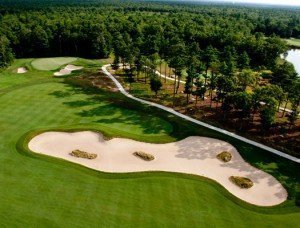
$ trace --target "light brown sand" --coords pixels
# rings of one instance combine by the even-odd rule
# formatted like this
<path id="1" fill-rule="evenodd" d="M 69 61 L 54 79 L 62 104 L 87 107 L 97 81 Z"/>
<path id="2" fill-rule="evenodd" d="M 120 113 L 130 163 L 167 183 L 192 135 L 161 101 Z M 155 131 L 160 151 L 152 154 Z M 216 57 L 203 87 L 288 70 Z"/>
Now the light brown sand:
<path id="1" fill-rule="evenodd" d="M 58 72 L 56 72 L 55 71 L 54 76 L 62 76 L 71 74 L 73 70 L 74 71 L 79 70 L 83 68 L 84 67 L 71 65 L 69 64 Z"/>
<path id="2" fill-rule="evenodd" d="M 198 175 L 210 178 L 218 182 L 234 195 L 239 198 L 245 201 L 256 205 L 265 206 L 270 206 L 279 204 L 285 201 L 287 197 L 287 192 L 279 182 L 272 176 L 256 168 L 245 162 L 233 146 L 223 141 L 204 137 L 193 136 L 177 142 L 164 144 L 155 144 L 145 143 L 127 139 L 117 138 L 107 141 L 104 140 L 101 134 L 87 131 L 73 133 L 55 132 L 49 132 L 43 133 L 33 138 L 29 143 L 29 147 L 32 151 L 68 160 L 85 166 L 93 169 L 108 172 L 127 172 L 150 171 L 163 171 L 178 172 Z M 241 176 L 249 178 L 254 182 L 254 186 L 249 189 L 242 189 L 238 187 L 229 180 L 229 176 Z M 75 149 L 82 150 L 91 153 L 95 153 L 99 156 L 93 160 L 72 157 L 68 154 Z M 154 161 L 144 161 L 131 154 L 136 151 L 141 151 L 155 155 Z M 233 156 L 232 160 L 228 163 L 224 163 L 215 157 L 222 151 L 229 151 Z"/>
<path id="3" fill-rule="evenodd" d="M 27 71 L 28 70 L 24 67 L 21 67 L 17 69 L 17 73 L 20 74 L 26 73 Z"/>

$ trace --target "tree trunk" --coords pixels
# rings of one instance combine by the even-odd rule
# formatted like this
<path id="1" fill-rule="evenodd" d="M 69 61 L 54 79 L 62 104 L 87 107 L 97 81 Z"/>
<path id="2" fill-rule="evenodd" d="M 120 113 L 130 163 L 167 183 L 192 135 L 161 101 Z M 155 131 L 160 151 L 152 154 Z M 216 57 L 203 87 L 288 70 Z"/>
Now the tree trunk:
<path id="1" fill-rule="evenodd" d="M 196 94 L 195 107 L 196 108 L 198 100 L 198 96 Z"/>
<path id="2" fill-rule="evenodd" d="M 165 75 L 165 84 L 167 80 L 167 63 L 165 63 L 165 73 L 164 71 Z"/>
<path id="3" fill-rule="evenodd" d="M 178 76 L 178 78 L 176 88 L 176 94 L 178 94 L 178 92 L 180 84 L 181 77 Z"/>
<path id="4" fill-rule="evenodd" d="M 60 55 L 62 55 L 62 48 L 61 35 L 59 35 L 59 43 L 60 51 Z"/>
<path id="5" fill-rule="evenodd" d="M 160 61 L 160 80 L 162 76 L 162 61 Z"/>
<path id="6" fill-rule="evenodd" d="M 172 107 L 174 108 L 175 104 L 175 98 L 176 84 L 176 73 L 175 75 L 174 85 L 173 92 L 173 103 Z"/>
<path id="7" fill-rule="evenodd" d="M 288 103 L 288 101 L 286 101 L 285 105 L 281 118 L 283 118 L 285 114 L 287 105 Z"/>
<path id="8" fill-rule="evenodd" d="M 280 111 L 280 107 L 282 102 L 280 99 L 278 106 L 278 111 L 277 109 L 278 113 Z"/>
<path id="9" fill-rule="evenodd" d="M 213 98 L 212 95 L 213 97 L 212 92 L 212 88 L 210 91 L 210 109 L 212 109 L 212 100 Z"/>
<path id="10" fill-rule="evenodd" d="M 243 118 L 240 118 L 240 123 L 239 130 L 241 131 L 243 128 L 243 121 L 244 123 Z"/>
<path id="11" fill-rule="evenodd" d="M 252 123 L 254 123 L 254 119 L 256 111 L 256 109 L 253 109 L 252 116 Z"/>
<path id="12" fill-rule="evenodd" d="M 186 100 L 186 113 L 187 113 L 189 102 L 190 94 L 187 93 Z"/>

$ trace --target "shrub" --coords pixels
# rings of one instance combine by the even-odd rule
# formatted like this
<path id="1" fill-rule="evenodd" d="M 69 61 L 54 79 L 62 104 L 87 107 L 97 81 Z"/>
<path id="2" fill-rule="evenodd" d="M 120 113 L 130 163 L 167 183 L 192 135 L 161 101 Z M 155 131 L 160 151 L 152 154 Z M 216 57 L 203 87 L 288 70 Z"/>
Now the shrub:
<path id="1" fill-rule="evenodd" d="M 244 177 L 233 176 L 232 175 L 229 179 L 235 184 L 241 188 L 248 189 L 252 187 L 253 186 L 253 182 L 249 179 Z"/>
<path id="2" fill-rule="evenodd" d="M 150 154 L 144 152 L 138 151 L 136 152 L 135 152 L 132 154 L 146 161 L 149 161 L 154 160 L 154 156 Z"/>
<path id="3" fill-rule="evenodd" d="M 221 152 L 221 153 L 217 155 L 217 158 L 224 162 L 229 162 L 232 158 L 232 157 L 231 153 L 227 152 L 228 151 L 225 151 Z"/>
<path id="4" fill-rule="evenodd" d="M 97 154 L 89 153 L 79 150 L 75 150 L 71 152 L 70 155 L 75 157 L 82 158 L 91 159 L 95 159 L 97 156 Z"/>

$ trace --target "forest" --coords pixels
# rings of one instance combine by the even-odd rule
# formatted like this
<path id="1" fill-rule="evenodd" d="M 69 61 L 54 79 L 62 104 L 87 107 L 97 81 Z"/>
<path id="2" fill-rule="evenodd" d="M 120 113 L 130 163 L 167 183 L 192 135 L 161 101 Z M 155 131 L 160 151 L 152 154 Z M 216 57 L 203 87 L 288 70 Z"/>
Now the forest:
<path id="1" fill-rule="evenodd" d="M 239 6 L 195 4 L 182 4 L 174 2 L 114 1 L 85 1 L 73 0 L 55 1 L 28 0 L 22 1 L 14 0 L 9 2 L 0 0 L 0 67 L 6 67 L 16 58 L 66 56 L 77 56 L 87 58 L 106 58 L 114 55 L 114 65 L 117 69 L 119 63 L 128 64 L 132 70 L 129 74 L 139 74 L 143 71 L 145 66 L 151 71 L 144 72 L 151 79 L 150 86 L 157 93 L 161 87 L 160 79 L 153 73 L 156 66 L 163 62 L 173 69 L 175 75 L 174 94 L 178 94 L 179 83 L 181 79 L 186 80 L 184 91 L 188 100 L 190 95 L 194 95 L 203 99 L 207 91 L 219 103 L 225 120 L 228 113 L 234 110 L 238 111 L 241 121 L 254 119 L 254 113 L 259 113 L 263 133 L 267 132 L 276 125 L 276 117 L 278 109 L 283 102 L 290 104 L 292 112 L 287 116 L 291 129 L 295 124 L 298 117 L 298 109 L 300 101 L 300 86 L 299 79 L 292 64 L 278 60 L 280 55 L 288 50 L 288 45 L 282 38 L 300 38 L 300 10 L 294 9 L 281 9 L 246 7 Z M 257 86 L 257 74 L 269 82 L 264 86 Z M 252 93 L 247 92 L 248 87 L 253 88 Z M 199 81 L 199 75 L 206 79 Z M 185 70 L 186 76 L 182 75 Z"/>

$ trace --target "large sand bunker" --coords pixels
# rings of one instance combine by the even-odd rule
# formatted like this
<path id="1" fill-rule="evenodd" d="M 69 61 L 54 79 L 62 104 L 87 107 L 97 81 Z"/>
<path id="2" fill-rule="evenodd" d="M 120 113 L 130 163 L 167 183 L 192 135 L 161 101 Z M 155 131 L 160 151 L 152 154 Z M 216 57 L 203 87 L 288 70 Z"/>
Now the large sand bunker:
<path id="1" fill-rule="evenodd" d="M 54 75 L 57 76 L 62 76 L 71 74 L 73 70 L 74 71 L 79 70 L 83 68 L 83 67 L 80 66 L 68 65 L 62 69 L 58 72 L 55 72 Z"/>
<path id="2" fill-rule="evenodd" d="M 24 67 L 19 67 L 17 70 L 17 71 L 18 74 L 22 74 L 27 72 L 27 69 Z"/>
<path id="3" fill-rule="evenodd" d="M 116 138 L 106 141 L 100 133 L 88 131 L 74 133 L 56 132 L 48 132 L 35 136 L 29 143 L 29 147 L 32 151 L 60 158 L 86 166 L 93 169 L 108 172 L 128 172 L 151 171 L 164 171 L 185 173 L 198 175 L 210 178 L 216 181 L 225 187 L 232 194 L 245 201 L 256 205 L 265 206 L 271 206 L 279 204 L 285 201 L 287 197 L 287 192 L 279 182 L 272 176 L 246 163 L 233 146 L 226 142 L 215 139 L 203 137 L 193 136 L 177 142 L 164 144 L 153 144 L 140 142 L 128 139 Z M 241 176 L 246 177 L 252 180 L 254 184 L 252 188 L 248 189 L 241 189 L 229 180 L 229 176 Z M 92 160 L 74 157 L 68 154 L 76 149 L 97 154 L 97 158 Z M 154 155 L 155 159 L 151 161 L 143 161 L 132 154 L 136 151 L 142 151 Z M 219 160 L 216 156 L 223 151 L 228 151 L 232 154 L 232 158 L 230 162 L 225 163 Z"/>

